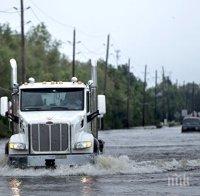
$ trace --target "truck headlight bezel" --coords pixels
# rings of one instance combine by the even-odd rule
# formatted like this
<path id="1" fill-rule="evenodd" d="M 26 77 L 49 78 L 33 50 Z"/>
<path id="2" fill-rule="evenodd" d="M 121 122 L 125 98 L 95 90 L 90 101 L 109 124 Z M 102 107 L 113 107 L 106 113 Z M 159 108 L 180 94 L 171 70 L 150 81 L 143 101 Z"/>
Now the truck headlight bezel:
<path id="1" fill-rule="evenodd" d="M 26 149 L 26 145 L 22 143 L 9 142 L 11 143 L 9 143 L 9 147 L 10 149 L 19 150 L 25 150 Z"/>
<path id="2" fill-rule="evenodd" d="M 83 141 L 75 143 L 74 148 L 74 149 L 78 150 L 90 148 L 92 147 L 92 142 L 90 141 Z"/>

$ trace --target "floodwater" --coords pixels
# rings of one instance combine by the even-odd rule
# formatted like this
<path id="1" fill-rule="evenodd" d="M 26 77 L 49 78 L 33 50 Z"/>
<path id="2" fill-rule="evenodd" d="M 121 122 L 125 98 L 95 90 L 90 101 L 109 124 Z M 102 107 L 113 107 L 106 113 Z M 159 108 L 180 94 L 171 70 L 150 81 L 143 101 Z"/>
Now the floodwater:
<path id="1" fill-rule="evenodd" d="M 167 128 L 159 129 L 141 128 L 126 130 L 115 130 L 100 132 L 100 136 L 106 143 L 105 155 L 98 157 L 96 165 L 87 165 L 71 168 L 67 166 L 60 167 L 54 170 L 46 169 L 27 169 L 23 170 L 10 168 L 5 164 L 4 149 L 5 140 L 0 140 L 0 195 L 11 195 L 16 196 L 27 195 L 31 196 L 40 195 L 42 196 L 51 195 L 104 195 L 164 195 L 177 196 L 200 195 L 200 133 L 187 133 L 181 134 L 181 127 Z"/>

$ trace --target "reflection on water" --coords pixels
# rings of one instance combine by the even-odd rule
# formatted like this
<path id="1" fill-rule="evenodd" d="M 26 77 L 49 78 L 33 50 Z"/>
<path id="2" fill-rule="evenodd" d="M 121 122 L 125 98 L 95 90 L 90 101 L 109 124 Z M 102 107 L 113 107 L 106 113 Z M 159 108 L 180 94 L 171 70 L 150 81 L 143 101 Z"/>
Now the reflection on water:
<path id="1" fill-rule="evenodd" d="M 6 141 L 0 141 L 0 170 L 0 196 L 9 195 L 15 196 L 28 195 L 34 196 L 53 195 L 80 195 L 84 196 L 103 195 L 155 195 L 161 195 L 165 193 L 168 195 L 199 195 L 200 177 L 199 173 L 200 169 L 200 155 L 199 151 L 200 147 L 200 134 L 180 134 L 180 128 L 163 129 L 157 130 L 123 130 L 109 131 L 101 133 L 106 143 L 106 154 L 97 158 L 96 164 L 89 164 L 72 168 L 65 165 L 58 167 L 54 170 L 29 168 L 24 170 L 10 167 L 5 164 L 4 157 L 4 148 Z M 179 177 L 182 187 L 178 186 L 171 187 L 176 181 L 176 176 L 172 177 L 175 172 Z M 190 177 L 189 186 L 183 186 L 184 174 Z"/>
<path id="2" fill-rule="evenodd" d="M 13 178 L 15 179 L 11 179 L 9 182 L 9 188 L 11 189 L 12 195 L 13 196 L 20 196 L 21 194 L 20 195 L 22 183 L 20 180 Z"/>
<path id="3" fill-rule="evenodd" d="M 93 177 L 87 176 L 82 176 L 80 180 L 83 185 L 82 191 L 82 195 L 84 196 L 88 196 L 92 195 L 93 191 L 92 186 L 93 185 L 95 181 Z"/>

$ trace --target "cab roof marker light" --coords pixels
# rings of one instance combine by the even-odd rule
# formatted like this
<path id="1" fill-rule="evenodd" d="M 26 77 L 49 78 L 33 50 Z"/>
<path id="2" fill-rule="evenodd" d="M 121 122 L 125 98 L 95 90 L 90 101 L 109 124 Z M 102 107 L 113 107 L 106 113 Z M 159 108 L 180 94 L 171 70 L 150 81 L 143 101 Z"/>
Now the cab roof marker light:
<path id="1" fill-rule="evenodd" d="M 35 79 L 32 77 L 31 76 L 28 80 L 28 81 L 30 84 L 34 84 L 35 83 Z"/>
<path id="2" fill-rule="evenodd" d="M 75 77 L 72 77 L 71 80 L 71 82 L 75 83 L 79 80 Z"/>
<path id="3" fill-rule="evenodd" d="M 88 86 L 94 85 L 92 84 L 94 83 L 93 80 L 89 80 L 87 84 L 88 84 Z"/>

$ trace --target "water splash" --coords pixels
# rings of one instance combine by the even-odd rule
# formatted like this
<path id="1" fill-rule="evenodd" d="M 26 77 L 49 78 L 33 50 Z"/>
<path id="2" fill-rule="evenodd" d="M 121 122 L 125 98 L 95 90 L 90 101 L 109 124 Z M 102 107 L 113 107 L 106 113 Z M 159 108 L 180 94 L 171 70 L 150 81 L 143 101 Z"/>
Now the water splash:
<path id="1" fill-rule="evenodd" d="M 105 155 L 97 157 L 96 164 L 86 164 L 88 165 L 70 167 L 64 165 L 60 166 L 53 170 L 43 168 L 39 169 L 30 168 L 26 169 L 22 169 L 12 168 L 7 165 L 7 159 L 4 154 L 4 147 L 7 140 L 0 140 L 0 176 L 10 176 L 14 177 L 21 176 L 60 176 L 81 175 L 100 176 L 104 175 L 125 174 L 151 173 L 157 173 L 169 171 L 185 170 L 189 170 L 197 168 L 200 168 L 200 159 L 190 160 L 185 159 L 177 160 L 176 159 L 170 160 L 155 160 L 143 161 L 137 162 L 139 161 L 132 160 L 127 156 L 125 155 L 117 157 L 109 156 L 105 156 Z"/>
<path id="2" fill-rule="evenodd" d="M 200 160 L 184 160 L 176 161 L 178 160 L 166 161 L 162 160 L 154 161 L 146 161 L 138 162 L 131 160 L 126 156 L 115 157 L 109 156 L 99 156 L 97 159 L 96 164 L 91 165 L 91 164 L 80 166 L 68 167 L 70 166 L 60 166 L 53 170 L 43 168 L 37 169 L 32 168 L 24 169 L 11 168 L 4 164 L 0 166 L 0 176 L 56 176 L 60 176 L 81 175 L 100 176 L 104 175 L 125 174 L 151 173 L 158 173 L 168 171 L 181 170 L 185 170 L 191 168 L 200 167 Z"/>

